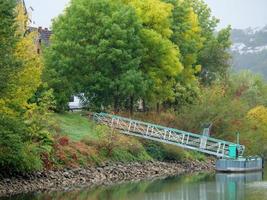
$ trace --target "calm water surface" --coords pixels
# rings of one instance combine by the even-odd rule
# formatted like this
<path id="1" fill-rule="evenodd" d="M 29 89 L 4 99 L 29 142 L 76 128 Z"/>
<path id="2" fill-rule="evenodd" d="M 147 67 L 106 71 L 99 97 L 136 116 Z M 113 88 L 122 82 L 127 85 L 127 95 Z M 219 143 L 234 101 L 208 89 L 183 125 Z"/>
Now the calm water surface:
<path id="1" fill-rule="evenodd" d="M 81 200 L 244 200 L 242 199 L 251 200 L 267 200 L 267 165 L 265 168 L 265 172 L 260 172 L 241 174 L 203 173 L 191 175 L 187 175 L 175 177 L 171 177 L 159 180 L 142 181 L 137 183 L 133 183 L 121 184 L 108 187 L 98 187 L 94 189 L 84 189 L 79 191 L 69 192 L 36 193 L 32 194 L 22 195 L 5 199 L 3 200 Z"/>

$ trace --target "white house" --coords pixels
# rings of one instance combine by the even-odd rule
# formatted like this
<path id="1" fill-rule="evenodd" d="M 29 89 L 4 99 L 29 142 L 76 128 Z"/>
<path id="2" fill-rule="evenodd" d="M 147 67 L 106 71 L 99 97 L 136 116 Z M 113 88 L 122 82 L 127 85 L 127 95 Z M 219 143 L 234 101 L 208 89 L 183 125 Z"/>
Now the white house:
<path id="1" fill-rule="evenodd" d="M 83 95 L 82 93 L 80 97 L 78 96 L 72 96 L 69 103 L 68 104 L 69 109 L 72 110 L 79 110 L 83 108 L 84 106 L 84 101 L 82 97 L 83 97 Z"/>

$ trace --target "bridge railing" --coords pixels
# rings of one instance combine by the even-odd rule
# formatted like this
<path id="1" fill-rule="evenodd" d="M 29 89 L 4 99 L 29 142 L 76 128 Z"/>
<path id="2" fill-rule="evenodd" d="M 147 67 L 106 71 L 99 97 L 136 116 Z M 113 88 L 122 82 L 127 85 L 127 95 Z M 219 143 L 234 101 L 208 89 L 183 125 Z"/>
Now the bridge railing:
<path id="1" fill-rule="evenodd" d="M 238 147 L 239 155 L 243 155 L 245 147 L 241 145 L 239 145 L 229 142 L 209 137 L 180 130 L 144 122 L 109 114 L 103 113 L 94 113 L 94 120 L 99 123 L 103 124 L 118 130 L 119 131 L 124 134 L 131 135 L 143 138 L 165 143 L 175 145 L 184 148 L 189 149 L 224 158 L 229 158 L 229 145 L 237 145 Z"/>

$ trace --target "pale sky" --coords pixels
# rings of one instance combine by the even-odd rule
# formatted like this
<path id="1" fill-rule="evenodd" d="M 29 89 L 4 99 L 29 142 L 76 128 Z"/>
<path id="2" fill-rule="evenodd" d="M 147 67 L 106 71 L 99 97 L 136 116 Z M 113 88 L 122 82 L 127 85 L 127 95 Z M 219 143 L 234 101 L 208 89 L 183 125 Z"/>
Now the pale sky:
<path id="1" fill-rule="evenodd" d="M 220 28 L 230 25 L 234 28 L 260 27 L 267 25 L 267 0 L 205 0 L 211 8 L 214 16 L 215 16 L 221 20 L 219 27 Z M 35 22 L 35 26 L 51 27 L 51 19 L 55 17 L 61 13 L 70 0 L 25 0 L 28 8 L 31 6 L 35 9 L 32 13 L 32 17 Z"/>

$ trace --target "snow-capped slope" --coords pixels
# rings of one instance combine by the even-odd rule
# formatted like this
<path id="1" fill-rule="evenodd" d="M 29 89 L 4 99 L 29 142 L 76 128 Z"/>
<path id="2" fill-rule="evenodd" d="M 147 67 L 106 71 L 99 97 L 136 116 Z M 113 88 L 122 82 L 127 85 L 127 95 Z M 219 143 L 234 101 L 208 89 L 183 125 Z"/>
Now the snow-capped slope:
<path id="1" fill-rule="evenodd" d="M 232 29 L 232 40 L 233 44 L 231 50 L 233 57 L 233 68 L 236 70 L 248 69 L 254 72 L 262 74 L 267 80 L 267 26 L 261 28 L 253 28 L 255 29 L 250 28 L 242 30 L 238 29 Z"/>
<path id="2" fill-rule="evenodd" d="M 267 45 L 253 47 L 247 46 L 243 43 L 234 43 L 231 48 L 232 51 L 235 52 L 236 52 L 242 55 L 242 54 L 257 53 L 261 52 L 265 50 L 267 50 Z"/>
<path id="3" fill-rule="evenodd" d="M 233 29 L 232 32 L 232 39 L 233 43 L 232 50 L 233 51 L 239 52 L 240 54 L 253 53 L 257 53 L 261 51 L 266 50 L 267 46 L 267 25 L 266 27 L 259 29 L 261 28 L 253 28 L 255 29 L 250 28 L 242 30 L 238 29 Z"/>

